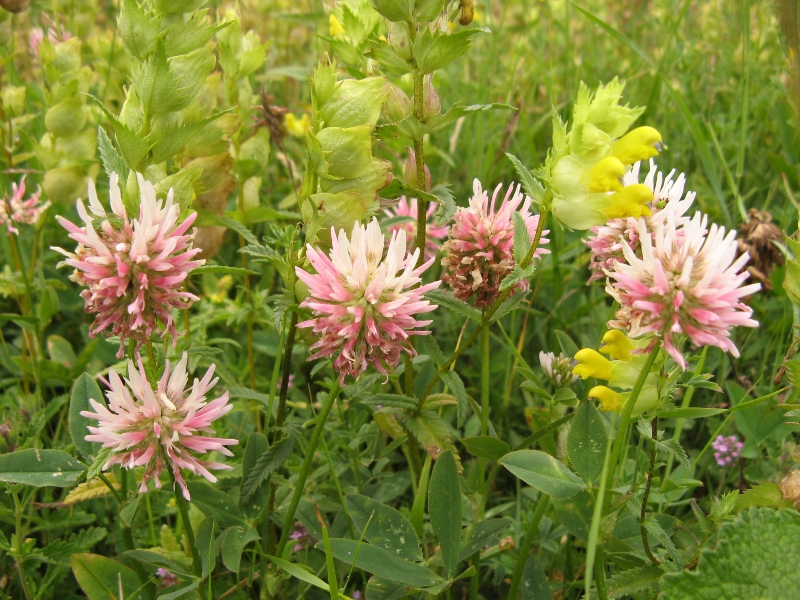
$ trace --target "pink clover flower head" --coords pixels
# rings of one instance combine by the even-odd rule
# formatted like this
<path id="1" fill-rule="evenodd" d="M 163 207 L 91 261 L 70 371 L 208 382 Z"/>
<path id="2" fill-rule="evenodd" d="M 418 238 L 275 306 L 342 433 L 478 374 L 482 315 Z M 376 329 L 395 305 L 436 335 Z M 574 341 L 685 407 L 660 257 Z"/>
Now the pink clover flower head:
<path id="1" fill-rule="evenodd" d="M 730 465 L 739 456 L 744 444 L 734 435 L 726 437 L 719 434 L 712 444 L 714 451 L 714 457 L 717 463 L 721 467 L 725 467 Z"/>
<path id="2" fill-rule="evenodd" d="M 226 456 L 234 455 L 226 446 L 238 444 L 238 440 L 216 438 L 211 424 L 232 409 L 227 392 L 211 402 L 206 402 L 206 394 L 218 383 L 218 378 L 212 379 L 215 369 L 213 363 L 201 380 L 195 379 L 189 389 L 187 370 L 188 354 L 184 352 L 181 359 L 170 373 L 170 362 L 166 361 L 164 373 L 155 389 L 149 384 L 141 358 L 137 368 L 132 361 L 128 360 L 128 377 L 123 381 L 113 369 L 109 371 L 107 398 L 108 405 L 93 398 L 89 401 L 94 412 L 82 410 L 81 415 L 98 421 L 98 426 L 88 426 L 90 434 L 85 437 L 87 441 L 100 443 L 111 451 L 103 470 L 117 463 L 124 468 L 146 467 L 139 490 L 145 494 L 149 480 L 153 479 L 157 488 L 161 487 L 159 476 L 166 463 L 186 499 L 191 498 L 180 469 L 186 469 L 211 481 L 217 482 L 209 470 L 232 469 L 228 465 L 204 460 L 196 456 L 217 451 Z"/>
<path id="3" fill-rule="evenodd" d="M 29 43 L 31 51 L 38 60 L 39 57 L 39 48 L 45 37 L 44 32 L 42 28 L 34 27 L 29 32 Z M 68 32 L 64 31 L 60 33 L 52 29 L 48 29 L 47 38 L 53 45 L 66 41 L 73 36 Z"/>
<path id="4" fill-rule="evenodd" d="M 111 327 L 112 334 L 120 337 L 119 358 L 123 356 L 125 339 L 134 338 L 137 348 L 163 326 L 163 335 L 170 333 L 176 343 L 176 329 L 171 310 L 188 308 L 198 297 L 181 288 L 191 270 L 204 264 L 205 260 L 191 260 L 201 249 L 191 247 L 196 230 L 188 231 L 197 216 L 195 212 L 179 223 L 180 209 L 173 201 L 173 190 L 168 191 L 166 202 L 158 201 L 153 185 L 137 173 L 141 198 L 138 219 L 130 220 L 124 207 L 116 173 L 110 176 L 110 198 L 112 213 L 108 215 L 100 203 L 93 182 L 89 186 L 89 212 L 79 199 L 77 203 L 78 212 L 84 223 L 82 228 L 59 216 L 58 221 L 79 245 L 74 253 L 54 247 L 68 259 L 59 264 L 75 268 L 69 279 L 86 287 L 81 296 L 85 302 L 85 312 L 97 314 L 89 331 L 92 336 Z"/>
<path id="5" fill-rule="evenodd" d="M 408 217 L 413 220 L 406 221 L 389 226 L 386 232 L 390 235 L 401 229 L 405 229 L 408 246 L 408 252 L 413 251 L 416 237 L 418 213 L 418 201 L 415 197 L 409 201 L 403 195 L 396 205 L 384 210 L 387 218 L 402 217 Z M 449 225 L 437 225 L 431 221 L 436 213 L 437 207 L 436 202 L 430 202 L 426 214 L 426 246 L 424 256 L 426 261 L 438 254 L 441 247 L 441 240 L 447 237 L 450 229 Z"/>
<path id="6" fill-rule="evenodd" d="M 568 386 L 576 380 L 578 376 L 573 373 L 573 361 L 562 353 L 557 356 L 552 352 L 539 351 L 539 360 L 543 371 L 547 377 L 557 387 Z"/>
<path id="7" fill-rule="evenodd" d="M 15 224 L 26 224 L 33 225 L 38 221 L 44 211 L 50 206 L 50 202 L 44 203 L 40 202 L 41 189 L 39 189 L 26 200 L 25 196 L 26 188 L 24 175 L 18 184 L 12 182 L 12 192 L 11 197 L 0 200 L 0 226 L 5 225 L 7 229 L 7 235 L 20 234 Z"/>
<path id="8" fill-rule="evenodd" d="M 465 302 L 476 294 L 475 306 L 484 307 L 492 304 L 498 296 L 501 282 L 516 266 L 513 256 L 514 234 L 513 213 L 517 212 L 522 216 L 531 239 L 535 236 L 540 216 L 529 213 L 532 199 L 524 195 L 519 186 L 510 185 L 497 211 L 496 203 L 502 184 L 495 187 L 490 204 L 487 192 L 483 190 L 480 182 L 476 178 L 473 183 L 473 194 L 468 207 L 459 208 L 454 215 L 454 224 L 443 247 L 447 254 L 441 261 L 446 270 L 441 279 L 454 288 L 455 297 Z M 549 251 L 541 247 L 549 239 L 542 237 L 534 255 L 537 259 Z M 514 291 L 527 289 L 528 281 L 522 280 L 513 287 Z"/>
<path id="9" fill-rule="evenodd" d="M 679 232 L 674 215 L 669 212 L 665 221 L 657 223 L 651 236 L 644 218 L 638 220 L 637 229 L 641 243 L 641 258 L 626 243 L 623 247 L 625 262 L 617 262 L 613 270 L 605 271 L 609 278 L 606 289 L 622 306 L 608 326 L 626 331 L 634 338 L 649 333 L 655 333 L 652 344 L 638 352 L 646 352 L 661 338 L 664 348 L 684 371 L 688 365 L 681 352 L 681 337 L 684 333 L 695 346 L 716 346 L 738 358 L 738 350 L 729 337 L 732 326 L 756 327 L 759 323 L 752 319 L 752 309 L 741 302 L 741 298 L 760 290 L 760 284 L 741 285 L 750 275 L 743 269 L 749 258 L 747 252 L 736 258 L 737 246 L 734 231 L 728 232 L 714 224 L 707 232 L 707 217 L 698 212 Z"/>
<path id="10" fill-rule="evenodd" d="M 432 321 L 416 321 L 415 315 L 429 312 L 438 307 L 424 298 L 424 294 L 438 287 L 439 281 L 415 287 L 421 280 L 421 275 L 433 262 L 433 258 L 415 269 L 420 249 L 408 254 L 405 229 L 393 232 L 384 258 L 384 236 L 375 218 L 366 226 L 355 221 L 350 237 L 341 229 L 337 237 L 332 227 L 332 247 L 328 256 L 313 246 L 307 245 L 307 256 L 315 275 L 296 266 L 297 277 L 309 287 L 309 297 L 299 305 L 311 309 L 314 318 L 298 323 L 299 327 L 311 328 L 320 338 L 311 348 L 310 360 L 339 354 L 333 362 L 342 384 L 348 374 L 357 379 L 370 365 L 388 377 L 387 367 L 397 367 L 402 351 L 412 356 L 417 355 L 409 340 L 410 335 L 425 335 L 431 332 L 417 330 Z"/>
<path id="11" fill-rule="evenodd" d="M 592 236 L 583 242 L 590 248 L 592 254 L 589 267 L 592 273 L 586 285 L 605 277 L 605 270 L 613 269 L 616 262 L 624 260 L 622 245 L 627 244 L 637 255 L 641 256 L 639 237 L 637 226 L 638 219 L 633 217 L 611 219 L 605 225 L 591 228 Z M 690 219 L 684 216 L 694 201 L 696 192 L 684 192 L 686 179 L 683 173 L 673 180 L 675 169 L 671 170 L 666 176 L 658 170 L 655 162 L 650 159 L 650 170 L 643 183 L 653 191 L 654 200 L 649 205 L 652 215 L 643 218 L 650 233 L 655 229 L 657 223 L 665 221 L 668 214 L 673 214 L 678 228 L 678 236 L 682 235 L 680 230 Z M 622 179 L 625 186 L 638 184 L 640 165 L 638 161 Z"/>

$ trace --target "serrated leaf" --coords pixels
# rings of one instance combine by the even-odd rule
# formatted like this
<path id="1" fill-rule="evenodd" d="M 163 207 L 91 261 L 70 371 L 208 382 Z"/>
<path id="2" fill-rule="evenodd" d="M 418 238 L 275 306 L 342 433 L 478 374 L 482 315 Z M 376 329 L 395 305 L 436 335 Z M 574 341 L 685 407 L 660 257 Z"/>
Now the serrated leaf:
<path id="1" fill-rule="evenodd" d="M 165 129 L 159 132 L 159 138 L 152 148 L 152 155 L 150 159 L 152 163 L 160 163 L 172 157 L 180 151 L 201 130 L 220 117 L 231 112 L 232 108 L 215 114 L 207 118 L 195 122 L 182 124 L 176 127 Z"/>
<path id="2" fill-rule="evenodd" d="M 294 438 L 288 437 L 281 440 L 267 449 L 257 460 L 253 467 L 243 480 L 241 490 L 241 502 L 246 503 L 258 489 L 290 456 L 294 446 Z"/>
<path id="3" fill-rule="evenodd" d="M 439 374 L 441 379 L 446 384 L 457 400 L 457 427 L 463 426 L 467 416 L 467 412 L 469 401 L 465 387 L 459 375 L 453 370 L 447 370 Z"/>
<path id="4" fill-rule="evenodd" d="M 539 205 L 544 201 L 545 191 L 543 187 L 539 182 L 522 163 L 519 159 L 510 153 L 506 153 L 506 155 L 512 163 L 520 178 L 520 181 L 525 192 L 529 196 Z"/>
<path id="5" fill-rule="evenodd" d="M 248 244 L 258 244 L 258 241 L 254 234 L 244 225 L 232 218 L 226 215 L 215 217 L 218 224 L 223 225 L 234 231 L 243 237 Z"/>
<path id="6" fill-rule="evenodd" d="M 136 0 L 123 0 L 118 21 L 118 31 L 125 47 L 130 53 L 141 61 L 153 50 L 157 41 L 161 22 L 151 14 L 147 14 Z"/>
<path id="7" fill-rule="evenodd" d="M 435 216 L 435 221 L 436 225 L 445 225 L 451 221 L 457 209 L 456 201 L 448 184 L 438 184 L 431 189 L 430 193 L 437 198 L 437 206 Z"/>
<path id="8" fill-rule="evenodd" d="M 521 264 L 527 256 L 528 252 L 531 247 L 531 240 L 528 228 L 522 215 L 518 212 L 513 212 L 512 216 L 514 231 L 513 244 L 513 256 L 516 264 Z"/>
<path id="9" fill-rule="evenodd" d="M 442 559 L 448 578 L 453 577 L 458 560 L 458 554 L 461 536 L 461 517 L 462 513 L 461 500 L 458 472 L 455 459 L 450 451 L 445 451 L 438 459 L 434 465 L 431 475 L 428 493 L 428 510 L 432 527 L 437 537 L 441 549 Z"/>
<path id="10" fill-rule="evenodd" d="M 106 496 L 110 494 L 111 492 L 105 483 L 99 479 L 95 479 L 80 484 L 69 492 L 62 502 L 65 505 L 73 505 L 82 501 Z M 109 474 L 108 479 L 117 490 L 120 489 L 119 484 L 115 483 L 113 475 Z"/>
<path id="11" fill-rule="evenodd" d="M 417 347 L 421 352 L 430 356 L 439 368 L 444 364 L 446 358 L 435 339 L 435 335 L 428 335 L 424 336 L 420 336 L 415 343 Z"/>
<path id="12" fill-rule="evenodd" d="M 143 137 L 122 123 L 110 113 L 103 103 L 97 98 L 89 94 L 87 94 L 101 109 L 109 120 L 113 128 L 119 149 L 124 160 L 129 169 L 135 171 L 139 170 L 140 164 L 142 160 L 149 151 L 152 146 L 149 140 L 149 136 Z"/>
<path id="13" fill-rule="evenodd" d="M 369 543 L 388 551 L 401 558 L 413 561 L 422 561 L 422 554 L 419 547 L 419 540 L 411 524 L 400 512 L 369 497 L 358 495 L 347 495 L 346 500 L 348 512 L 354 523 L 357 530 L 364 532 L 364 537 Z"/>
<path id="14" fill-rule="evenodd" d="M 493 323 L 503 318 L 503 317 L 517 309 L 525 300 L 528 294 L 525 290 L 511 295 L 502 302 L 491 318 L 489 322 Z"/>
<path id="15" fill-rule="evenodd" d="M 397 22 L 412 22 L 413 0 L 370 0 L 371 6 L 379 13 L 390 21 Z"/>
<path id="16" fill-rule="evenodd" d="M 582 479 L 590 485 L 596 480 L 602 470 L 608 439 L 603 422 L 593 402 L 586 400 L 581 405 L 572 420 L 567 440 L 567 452 L 571 465 Z"/>
<path id="17" fill-rule="evenodd" d="M 130 170 L 123 159 L 114 146 L 105 130 L 102 126 L 98 126 L 98 150 L 105 172 L 109 176 L 113 173 L 117 173 L 121 181 L 126 181 Z"/>
<path id="18" fill-rule="evenodd" d="M 668 438 L 664 440 L 660 440 L 655 442 L 658 449 L 674 455 L 686 469 L 691 468 L 691 463 L 685 451 L 678 441 L 671 438 Z"/>
<path id="19" fill-rule="evenodd" d="M 518 265 L 515 266 L 511 273 L 506 276 L 501 283 L 499 289 L 501 292 L 511 288 L 521 281 L 530 277 L 534 274 L 537 266 L 536 263 L 533 262 L 523 269 Z"/>
<path id="20" fill-rule="evenodd" d="M 437 29 L 432 30 L 426 29 L 418 36 L 413 48 L 413 56 L 416 61 L 417 71 L 424 75 L 443 68 L 467 52 L 471 44 L 471 37 L 478 33 L 487 33 L 488 29 L 473 28 L 464 29 L 448 34 L 444 34 Z"/>
<path id="21" fill-rule="evenodd" d="M 658 582 L 660 578 L 664 573 L 662 569 L 654 565 L 643 565 L 645 566 L 636 567 L 622 571 L 616 573 L 608 579 L 608 595 L 611 600 L 631 597 L 640 592 L 648 591 L 658 587 Z"/>

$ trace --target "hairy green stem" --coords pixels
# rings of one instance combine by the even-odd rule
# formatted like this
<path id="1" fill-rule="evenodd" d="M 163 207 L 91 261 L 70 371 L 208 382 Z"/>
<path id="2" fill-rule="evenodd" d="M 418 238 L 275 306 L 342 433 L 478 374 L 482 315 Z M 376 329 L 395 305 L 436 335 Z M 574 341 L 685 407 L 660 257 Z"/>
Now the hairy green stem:
<path id="1" fill-rule="evenodd" d="M 297 508 L 303 493 L 305 484 L 312 466 L 314 456 L 322 434 L 326 420 L 341 389 L 337 378 L 333 387 L 329 392 L 322 408 L 317 417 L 316 423 L 306 452 L 306 456 L 297 480 L 292 498 L 286 514 L 276 555 L 282 557 L 292 529 Z"/>
<path id="2" fill-rule="evenodd" d="M 658 417 L 654 417 L 651 424 L 652 446 L 650 454 L 648 472 L 646 476 L 646 480 L 645 489 L 642 502 L 640 517 L 640 528 L 644 550 L 646 554 L 653 564 L 657 566 L 660 565 L 660 561 L 653 556 L 649 543 L 647 529 L 645 523 L 647 511 L 647 505 L 649 498 L 656 457 L 656 449 Z"/>
<path id="3" fill-rule="evenodd" d="M 508 596 L 508 600 L 515 600 L 517 599 L 525 564 L 530 554 L 531 547 L 538 532 L 539 524 L 547 508 L 550 498 L 545 493 L 540 493 L 534 513 L 519 548 L 519 553 L 515 564 L 512 581 Z"/>

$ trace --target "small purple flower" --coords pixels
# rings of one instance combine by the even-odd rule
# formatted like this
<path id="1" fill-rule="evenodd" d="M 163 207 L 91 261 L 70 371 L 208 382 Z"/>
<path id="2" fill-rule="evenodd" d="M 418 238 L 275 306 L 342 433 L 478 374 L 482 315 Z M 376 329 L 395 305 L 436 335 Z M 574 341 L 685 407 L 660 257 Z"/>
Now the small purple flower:
<path id="1" fill-rule="evenodd" d="M 305 527 L 300 523 L 296 522 L 293 530 L 290 534 L 290 539 L 295 540 L 297 543 L 292 547 L 292 552 L 296 552 L 302 550 L 303 546 L 303 542 L 307 542 L 311 537 L 309 533 Z"/>
<path id="2" fill-rule="evenodd" d="M 293 387 L 294 375 L 290 373 L 288 380 L 287 390 L 291 390 Z M 279 392 L 282 386 L 283 380 L 283 379 L 281 378 L 278 383 L 278 390 Z"/>
<path id="3" fill-rule="evenodd" d="M 361 591 L 359 590 L 355 590 L 352 595 L 353 600 L 362 600 L 363 597 Z"/>
<path id="4" fill-rule="evenodd" d="M 177 579 L 176 575 L 164 568 L 158 568 L 155 575 L 161 578 L 163 586 L 169 586 L 177 584 Z"/>
<path id="5" fill-rule="evenodd" d="M 734 435 L 726 437 L 719 435 L 712 444 L 715 451 L 714 457 L 718 465 L 722 467 L 729 466 L 739 456 L 744 444 Z"/>

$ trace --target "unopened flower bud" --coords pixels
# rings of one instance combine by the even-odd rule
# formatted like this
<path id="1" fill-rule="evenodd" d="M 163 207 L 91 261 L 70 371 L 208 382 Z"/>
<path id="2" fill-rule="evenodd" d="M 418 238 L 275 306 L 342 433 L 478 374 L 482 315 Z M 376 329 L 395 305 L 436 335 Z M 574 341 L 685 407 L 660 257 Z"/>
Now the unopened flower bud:
<path id="1" fill-rule="evenodd" d="M 498 546 L 501 551 L 511 550 L 515 548 L 515 544 L 513 538 L 510 536 L 506 536 L 500 540 Z"/>
<path id="2" fill-rule="evenodd" d="M 87 121 L 80 100 L 74 98 L 68 98 L 52 107 L 47 112 L 45 116 L 45 123 L 48 130 L 53 136 L 60 137 L 67 137 L 75 135 L 81 131 Z"/>
<path id="3" fill-rule="evenodd" d="M 21 116 L 24 112 L 24 108 L 26 88 L 23 86 L 6 86 L 2 91 L 2 102 L 8 116 L 13 117 Z"/>
<path id="4" fill-rule="evenodd" d="M 394 51 L 398 57 L 407 60 L 411 58 L 411 44 L 408 32 L 408 25 L 402 22 L 391 22 L 389 26 L 387 34 L 387 43 Z"/>
<path id="5" fill-rule="evenodd" d="M 421 186 L 418 180 L 417 162 L 415 153 L 412 148 L 408 148 L 409 152 L 409 158 L 406 164 L 405 171 L 405 178 L 408 184 L 414 188 L 429 191 L 432 186 L 432 176 L 427 166 L 424 167 L 425 178 L 424 187 Z"/>
<path id="6" fill-rule="evenodd" d="M 473 0 L 460 0 L 461 14 L 459 18 L 459 23 L 463 26 L 469 25 L 472 21 L 474 17 L 474 5 Z"/>
<path id="7" fill-rule="evenodd" d="M 49 170 L 45 175 L 42 187 L 47 197 L 54 201 L 61 202 L 74 202 L 85 190 L 85 177 L 77 167 L 62 167 Z"/>
<path id="8" fill-rule="evenodd" d="M 785 475 L 780 481 L 779 486 L 783 497 L 793 502 L 798 509 L 800 509 L 800 470 L 794 469 Z"/>
<path id="9" fill-rule="evenodd" d="M 439 96 L 434 87 L 432 81 L 433 76 L 430 74 L 424 77 L 423 92 L 423 121 L 427 121 L 432 116 L 440 114 L 441 110 L 441 102 Z"/>
<path id="10" fill-rule="evenodd" d="M 389 90 L 389 94 L 386 102 L 383 108 L 383 114 L 387 121 L 394 123 L 402 120 L 409 116 L 412 112 L 412 106 L 411 101 L 404 91 L 397 86 L 387 81 L 387 85 Z"/>

